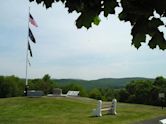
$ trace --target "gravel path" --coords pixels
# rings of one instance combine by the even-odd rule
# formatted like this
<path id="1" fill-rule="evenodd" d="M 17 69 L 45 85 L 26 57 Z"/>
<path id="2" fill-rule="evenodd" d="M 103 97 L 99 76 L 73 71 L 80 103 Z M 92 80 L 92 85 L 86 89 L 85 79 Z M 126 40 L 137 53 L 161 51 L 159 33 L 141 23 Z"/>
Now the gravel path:
<path id="1" fill-rule="evenodd" d="M 164 119 L 166 118 L 166 116 L 164 117 L 159 117 L 149 120 L 143 121 L 135 124 L 159 124 L 159 120 Z"/>

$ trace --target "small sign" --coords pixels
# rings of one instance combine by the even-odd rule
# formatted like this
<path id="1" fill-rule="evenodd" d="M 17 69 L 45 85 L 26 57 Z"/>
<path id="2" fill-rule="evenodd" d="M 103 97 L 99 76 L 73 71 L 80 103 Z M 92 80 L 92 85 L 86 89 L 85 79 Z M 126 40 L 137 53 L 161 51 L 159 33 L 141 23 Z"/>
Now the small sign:
<path id="1" fill-rule="evenodd" d="M 165 96 L 165 94 L 163 93 L 159 93 L 159 98 L 164 98 Z"/>

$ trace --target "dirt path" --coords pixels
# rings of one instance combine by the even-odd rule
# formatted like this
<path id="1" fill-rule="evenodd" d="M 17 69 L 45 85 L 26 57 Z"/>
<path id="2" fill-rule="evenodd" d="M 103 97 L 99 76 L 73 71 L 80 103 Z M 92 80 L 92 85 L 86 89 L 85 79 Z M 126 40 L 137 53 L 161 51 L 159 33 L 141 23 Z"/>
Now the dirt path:
<path id="1" fill-rule="evenodd" d="M 166 118 L 166 116 L 164 117 L 159 117 L 149 120 L 147 120 L 137 123 L 134 124 L 159 124 L 159 120 Z"/>

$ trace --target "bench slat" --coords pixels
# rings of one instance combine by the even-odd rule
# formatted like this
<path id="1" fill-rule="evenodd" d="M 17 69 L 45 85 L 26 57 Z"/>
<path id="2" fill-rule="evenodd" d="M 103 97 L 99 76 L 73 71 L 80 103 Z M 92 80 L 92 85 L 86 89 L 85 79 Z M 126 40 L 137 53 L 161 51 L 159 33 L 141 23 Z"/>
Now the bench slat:
<path id="1" fill-rule="evenodd" d="M 108 111 L 112 108 L 102 108 L 101 111 Z"/>

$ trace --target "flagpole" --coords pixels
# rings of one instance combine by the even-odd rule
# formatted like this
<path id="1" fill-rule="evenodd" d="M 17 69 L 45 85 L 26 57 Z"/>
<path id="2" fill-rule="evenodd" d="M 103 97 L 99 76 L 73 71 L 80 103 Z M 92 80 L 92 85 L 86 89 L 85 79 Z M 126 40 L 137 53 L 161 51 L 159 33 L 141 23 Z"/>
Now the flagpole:
<path id="1" fill-rule="evenodd" d="M 27 44 L 26 57 L 26 70 L 25 79 L 26 77 L 25 84 L 25 88 L 24 95 L 27 96 L 28 86 L 28 48 L 29 34 L 29 16 L 30 10 L 30 6 L 29 4 L 28 13 L 28 29 L 27 40 Z"/>

